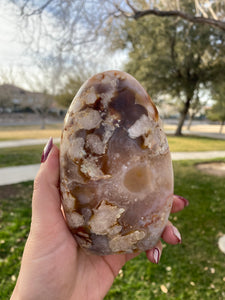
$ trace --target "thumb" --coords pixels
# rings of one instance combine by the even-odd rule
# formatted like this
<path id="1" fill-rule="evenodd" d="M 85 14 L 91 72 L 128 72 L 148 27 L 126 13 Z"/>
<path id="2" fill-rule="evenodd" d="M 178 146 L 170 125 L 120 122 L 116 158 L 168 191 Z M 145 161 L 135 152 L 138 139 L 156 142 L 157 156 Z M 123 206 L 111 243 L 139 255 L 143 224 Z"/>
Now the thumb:
<path id="1" fill-rule="evenodd" d="M 57 147 L 53 143 L 51 138 L 46 145 L 42 157 L 42 162 L 38 173 L 34 181 L 34 187 L 32 203 L 32 225 L 39 226 L 45 230 L 52 227 L 61 220 L 64 221 L 61 210 L 61 205 L 59 189 L 59 151 Z M 43 155 L 45 160 L 43 163 Z"/>

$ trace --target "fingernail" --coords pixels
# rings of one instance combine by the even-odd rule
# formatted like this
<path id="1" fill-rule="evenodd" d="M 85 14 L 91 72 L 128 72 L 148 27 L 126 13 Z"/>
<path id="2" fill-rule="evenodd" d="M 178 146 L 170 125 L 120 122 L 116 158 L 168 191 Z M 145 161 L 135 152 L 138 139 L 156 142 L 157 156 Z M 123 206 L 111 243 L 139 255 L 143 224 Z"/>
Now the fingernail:
<path id="1" fill-rule="evenodd" d="M 50 137 L 47 143 L 44 148 L 41 158 L 41 163 L 45 162 L 49 154 L 51 149 L 52 149 L 53 143 L 53 139 L 54 138 Z"/>
<path id="2" fill-rule="evenodd" d="M 185 207 L 189 205 L 189 201 L 183 197 L 178 195 L 174 195 L 174 197 L 176 197 L 184 202 L 184 205 Z"/>
<path id="3" fill-rule="evenodd" d="M 182 239 L 181 240 L 181 235 L 177 228 L 174 226 L 172 226 L 173 233 L 176 238 L 177 238 L 179 243 L 181 243 Z"/>
<path id="4" fill-rule="evenodd" d="M 159 263 L 160 257 L 160 250 L 158 248 L 154 248 L 153 253 L 154 262 L 157 264 Z"/>

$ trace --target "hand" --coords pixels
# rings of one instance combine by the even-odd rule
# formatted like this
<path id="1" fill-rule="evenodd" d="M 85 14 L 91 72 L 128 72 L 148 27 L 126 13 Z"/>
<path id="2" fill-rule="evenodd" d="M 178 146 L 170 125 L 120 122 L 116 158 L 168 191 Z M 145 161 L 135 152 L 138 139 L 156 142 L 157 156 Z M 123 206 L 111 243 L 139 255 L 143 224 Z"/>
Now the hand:
<path id="1" fill-rule="evenodd" d="M 59 190 L 59 151 L 57 147 L 53 146 L 45 162 L 41 164 L 40 169 L 34 183 L 34 188 L 32 204 L 32 219 L 30 231 L 24 250 L 21 267 L 17 283 L 10 300 L 19 299 L 25 300 L 30 299 L 34 300 L 39 299 L 43 300 L 60 299 L 64 300 L 87 299 L 102 299 L 106 295 L 119 271 L 126 262 L 138 254 L 128 254 L 101 256 L 91 255 L 86 254 L 77 244 L 67 226 L 61 208 L 61 204 Z M 169 222 L 161 236 L 167 243 L 176 244 L 181 242 L 181 238 L 177 229 Z M 146 251 L 147 257 L 152 263 L 158 263 L 162 250 L 162 245 L 160 241 L 153 249 Z M 188 203 L 182 197 L 174 196 L 174 200 L 172 208 L 172 212 L 176 212 L 183 209 Z"/>

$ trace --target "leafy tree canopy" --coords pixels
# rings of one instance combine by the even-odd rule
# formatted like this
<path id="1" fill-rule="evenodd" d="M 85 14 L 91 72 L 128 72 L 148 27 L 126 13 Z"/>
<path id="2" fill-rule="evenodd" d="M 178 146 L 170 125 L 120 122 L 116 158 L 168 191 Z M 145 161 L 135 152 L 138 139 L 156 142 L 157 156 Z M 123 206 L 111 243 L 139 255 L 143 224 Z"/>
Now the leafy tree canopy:
<path id="1" fill-rule="evenodd" d="M 212 85 L 211 91 L 212 89 L 212 95 L 215 102 L 210 111 L 208 112 L 207 116 L 210 120 L 215 121 L 219 121 L 221 124 L 220 133 L 222 133 L 223 126 L 225 122 L 225 84 L 217 81 Z"/>
<path id="2" fill-rule="evenodd" d="M 126 70 L 139 80 L 145 87 L 149 93 L 154 98 L 160 95 L 169 94 L 183 103 L 181 113 L 181 117 L 177 131 L 177 135 L 181 134 L 181 129 L 195 93 L 202 85 L 206 86 L 217 77 L 218 74 L 223 74 L 225 66 L 225 60 L 224 56 L 225 48 L 225 35 L 216 29 L 201 25 L 191 24 L 181 19 L 177 19 L 175 23 L 173 19 L 162 19 L 155 17 L 150 18 L 145 17 L 136 21 L 132 20 L 126 20 L 123 27 L 123 31 L 120 37 L 123 41 L 123 46 L 129 48 L 129 60 L 126 66 Z M 119 46 L 122 46 L 121 40 L 117 40 Z"/>

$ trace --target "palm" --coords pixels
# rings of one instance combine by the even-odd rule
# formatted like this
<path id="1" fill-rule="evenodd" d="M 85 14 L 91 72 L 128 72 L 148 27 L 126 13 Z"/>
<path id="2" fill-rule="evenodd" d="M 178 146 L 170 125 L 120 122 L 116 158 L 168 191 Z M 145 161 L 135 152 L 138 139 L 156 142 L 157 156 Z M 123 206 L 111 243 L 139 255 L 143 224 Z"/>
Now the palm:
<path id="1" fill-rule="evenodd" d="M 110 288 L 112 284 L 114 279 L 123 265 L 130 257 L 126 255 L 113 255 L 103 256 L 89 255 L 85 253 L 82 249 L 78 248 L 78 252 L 77 269 L 81 271 L 78 275 L 78 284 L 80 285 L 81 282 L 83 282 L 85 286 L 83 286 L 81 291 L 82 295 L 81 299 L 102 299 Z M 87 280 L 81 280 L 85 278 Z M 77 299 L 75 297 L 71 299 Z M 91 298 L 89 293 L 91 293 Z"/>
<path id="2" fill-rule="evenodd" d="M 55 245 L 56 251 L 51 252 L 52 260 L 57 261 L 58 267 L 58 273 L 55 271 L 55 286 L 60 288 L 57 294 L 59 294 L 61 290 L 61 284 L 62 280 L 67 280 L 68 294 L 72 293 L 71 299 L 102 299 L 109 289 L 112 284 L 115 277 L 125 262 L 135 255 L 116 255 L 100 256 L 87 254 L 85 251 L 78 247 L 75 241 L 65 224 L 64 220 L 57 224 L 62 228 L 58 228 L 57 231 L 62 233 L 55 240 Z M 47 254 L 48 264 L 49 262 L 49 257 Z M 52 240 L 51 236 L 48 240 Z M 50 248 L 52 249 L 52 244 Z"/>
<path id="3" fill-rule="evenodd" d="M 30 299 L 31 294 L 33 299 L 66 299 L 70 300 L 81 299 L 102 299 L 109 289 L 112 284 L 115 277 L 125 262 L 138 254 L 117 255 L 99 256 L 86 254 L 77 244 L 70 232 L 67 226 L 61 210 L 61 204 L 58 186 L 59 178 L 59 166 L 58 157 L 59 153 L 57 147 L 53 146 L 48 160 L 42 165 L 34 183 L 34 191 L 32 205 L 32 221 L 30 233 L 24 251 L 19 277 L 11 299 Z M 168 223 L 161 237 L 167 242 L 171 244 L 177 244 L 180 239 L 173 230 L 172 224 Z M 171 212 L 176 212 L 182 210 L 187 203 L 178 197 L 175 197 Z M 153 254 L 155 249 L 151 249 L 146 252 L 148 259 L 153 262 L 157 262 Z M 162 245 L 160 241 L 156 246 L 159 254 L 162 250 Z"/>
<path id="4" fill-rule="evenodd" d="M 35 267 L 47 274 L 52 273 L 51 280 L 52 283 L 50 287 L 52 298 L 57 297 L 61 299 L 102 299 L 109 289 L 112 284 L 115 277 L 125 262 L 136 255 L 117 255 L 99 256 L 87 254 L 85 251 L 78 247 L 74 239 L 66 225 L 64 219 L 57 214 L 54 220 L 52 218 L 47 226 L 50 230 L 43 233 L 44 228 L 40 227 L 37 234 L 41 238 L 33 251 L 40 254 L 37 260 L 41 263 Z M 43 285 L 46 280 L 46 276 L 43 276 Z M 43 245 L 45 245 L 45 249 L 44 254 L 42 251 Z M 52 272 L 52 265 L 55 265 L 54 272 Z M 65 286 L 63 289 L 61 285 Z"/>

